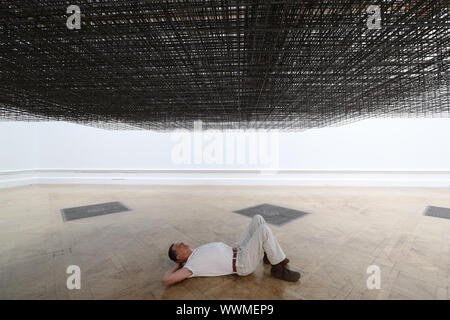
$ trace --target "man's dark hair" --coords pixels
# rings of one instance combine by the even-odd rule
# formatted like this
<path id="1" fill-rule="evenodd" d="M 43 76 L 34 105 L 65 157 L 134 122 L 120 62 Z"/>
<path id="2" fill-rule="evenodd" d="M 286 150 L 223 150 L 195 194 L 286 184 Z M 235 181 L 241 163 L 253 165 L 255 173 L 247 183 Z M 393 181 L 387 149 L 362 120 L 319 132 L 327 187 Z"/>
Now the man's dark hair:
<path id="1" fill-rule="evenodd" d="M 169 248 L 168 254 L 170 259 L 175 262 L 177 261 L 177 254 L 175 250 L 173 250 L 173 245 L 175 244 L 172 244 Z"/>

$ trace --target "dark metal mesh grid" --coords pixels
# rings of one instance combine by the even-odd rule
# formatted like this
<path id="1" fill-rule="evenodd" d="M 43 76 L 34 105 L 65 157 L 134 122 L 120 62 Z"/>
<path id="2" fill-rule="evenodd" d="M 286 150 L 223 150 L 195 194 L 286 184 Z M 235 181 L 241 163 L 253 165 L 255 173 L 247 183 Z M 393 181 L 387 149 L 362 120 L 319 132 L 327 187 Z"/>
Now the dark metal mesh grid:
<path id="1" fill-rule="evenodd" d="M 450 112 L 449 91 L 449 63 L 450 39 L 448 2 L 443 0 L 377 1 L 341 1 L 335 0 L 287 1 L 230 1 L 181 0 L 163 1 L 86 0 L 69 1 L 47 0 L 0 0 L 0 91 L 0 119 L 31 120 L 60 120 L 118 128 L 137 128 L 163 130 L 177 128 L 192 128 L 193 121 L 202 120 L 204 128 L 258 128 L 301 129 L 326 126 L 371 117 L 413 117 L 448 116 Z M 71 3 L 81 7 L 81 30 L 68 30 L 66 9 Z M 382 18 L 381 29 L 367 29 L 368 5 L 380 5 Z"/>

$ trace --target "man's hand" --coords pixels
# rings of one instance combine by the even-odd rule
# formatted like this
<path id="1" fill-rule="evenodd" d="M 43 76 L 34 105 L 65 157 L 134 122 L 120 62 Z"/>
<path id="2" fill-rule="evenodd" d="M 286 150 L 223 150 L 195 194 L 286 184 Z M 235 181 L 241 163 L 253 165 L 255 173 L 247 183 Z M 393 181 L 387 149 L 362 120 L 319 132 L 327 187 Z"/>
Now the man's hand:
<path id="1" fill-rule="evenodd" d="M 163 284 L 167 286 L 183 280 L 192 275 L 192 271 L 186 268 L 183 268 L 184 264 L 185 263 L 182 263 L 176 262 L 174 266 L 168 271 L 167 271 L 162 280 Z"/>

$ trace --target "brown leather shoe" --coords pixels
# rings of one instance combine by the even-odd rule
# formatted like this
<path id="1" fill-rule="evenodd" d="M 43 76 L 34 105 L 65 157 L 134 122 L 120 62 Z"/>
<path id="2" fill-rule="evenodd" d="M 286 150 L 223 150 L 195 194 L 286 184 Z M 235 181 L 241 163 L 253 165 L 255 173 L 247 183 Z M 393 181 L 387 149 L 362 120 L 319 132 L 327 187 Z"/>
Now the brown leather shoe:
<path id="1" fill-rule="evenodd" d="M 264 251 L 264 255 L 263 260 L 264 264 L 270 264 L 270 262 L 267 257 L 266 253 Z M 284 263 L 286 264 L 289 263 L 290 260 L 287 257 L 286 259 L 281 262 Z"/>
<path id="2" fill-rule="evenodd" d="M 271 275 L 276 278 L 290 282 L 295 282 L 299 280 L 301 275 L 300 274 L 300 273 L 295 271 L 289 270 L 284 262 L 272 266 L 271 271 Z"/>

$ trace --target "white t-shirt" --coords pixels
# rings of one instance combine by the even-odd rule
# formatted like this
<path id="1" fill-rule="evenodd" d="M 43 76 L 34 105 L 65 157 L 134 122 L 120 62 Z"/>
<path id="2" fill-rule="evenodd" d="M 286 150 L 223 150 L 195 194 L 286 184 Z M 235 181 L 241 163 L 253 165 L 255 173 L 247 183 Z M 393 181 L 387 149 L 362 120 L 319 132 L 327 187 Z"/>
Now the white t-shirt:
<path id="1" fill-rule="evenodd" d="M 213 242 L 198 247 L 194 249 L 183 267 L 192 271 L 192 275 L 188 278 L 202 276 L 206 277 L 211 276 L 219 276 L 231 274 L 233 273 L 232 262 L 233 252 L 231 247 L 221 242 Z"/>

